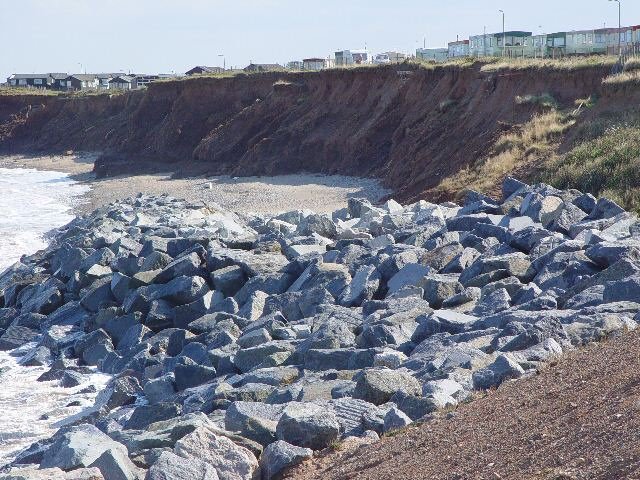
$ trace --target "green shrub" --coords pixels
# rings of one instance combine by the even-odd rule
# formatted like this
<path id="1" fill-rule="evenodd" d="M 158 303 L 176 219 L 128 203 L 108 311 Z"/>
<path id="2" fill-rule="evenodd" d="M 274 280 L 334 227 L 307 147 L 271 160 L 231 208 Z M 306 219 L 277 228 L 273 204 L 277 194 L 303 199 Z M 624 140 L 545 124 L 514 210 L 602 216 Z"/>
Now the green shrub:
<path id="1" fill-rule="evenodd" d="M 609 127 L 597 138 L 581 142 L 566 155 L 550 163 L 541 174 L 541 180 L 560 188 L 573 188 L 599 196 L 605 196 L 619 203 L 629 209 L 640 211 L 640 125 L 626 126 Z"/>

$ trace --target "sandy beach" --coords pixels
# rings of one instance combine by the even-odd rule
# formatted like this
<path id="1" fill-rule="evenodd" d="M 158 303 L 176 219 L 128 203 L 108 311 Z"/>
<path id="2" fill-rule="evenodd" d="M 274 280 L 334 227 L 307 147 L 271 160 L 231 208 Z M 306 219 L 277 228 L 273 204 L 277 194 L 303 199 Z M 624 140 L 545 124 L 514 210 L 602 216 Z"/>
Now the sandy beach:
<path id="1" fill-rule="evenodd" d="M 168 173 L 119 176 L 97 180 L 92 172 L 95 154 L 73 154 L 30 157 L 22 156 L 0 156 L 0 167 L 11 168 L 30 168 L 68 173 L 73 179 L 91 186 L 90 190 L 76 207 L 77 214 L 85 214 L 103 205 L 141 193 L 154 194 L 167 194 L 193 202 L 216 203 L 232 211 L 245 212 L 276 213 L 289 210 L 307 208 L 320 212 L 329 212 L 345 207 L 349 197 L 367 198 L 375 203 L 390 193 L 376 180 L 342 176 L 330 176 L 314 174 L 298 174 L 278 176 L 242 177 L 231 177 L 227 176 L 209 177 L 202 176 L 183 179 L 172 179 Z"/>

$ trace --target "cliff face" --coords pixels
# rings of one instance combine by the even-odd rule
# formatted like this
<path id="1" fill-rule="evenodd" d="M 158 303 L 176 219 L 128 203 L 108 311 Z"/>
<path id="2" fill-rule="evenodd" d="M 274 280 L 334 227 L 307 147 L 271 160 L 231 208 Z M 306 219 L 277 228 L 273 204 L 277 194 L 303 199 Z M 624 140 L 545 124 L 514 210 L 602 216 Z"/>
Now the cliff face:
<path id="1" fill-rule="evenodd" d="M 607 69 L 594 68 L 568 72 L 538 70 L 483 73 L 478 67 L 422 69 L 400 66 L 301 74 L 272 73 L 221 79 L 207 78 L 152 84 L 148 90 L 119 96 L 90 96 L 77 98 L 25 97 L 0 97 L 0 148 L 6 151 L 98 150 L 107 153 L 101 167 L 106 173 L 143 165 L 180 162 L 201 171 L 240 175 L 289 173 L 303 171 L 379 177 L 403 200 L 415 199 L 443 178 L 484 156 L 499 133 L 530 118 L 536 111 L 536 106 L 516 104 L 515 96 L 548 93 L 564 105 L 600 92 L 602 78 L 609 73 Z"/>

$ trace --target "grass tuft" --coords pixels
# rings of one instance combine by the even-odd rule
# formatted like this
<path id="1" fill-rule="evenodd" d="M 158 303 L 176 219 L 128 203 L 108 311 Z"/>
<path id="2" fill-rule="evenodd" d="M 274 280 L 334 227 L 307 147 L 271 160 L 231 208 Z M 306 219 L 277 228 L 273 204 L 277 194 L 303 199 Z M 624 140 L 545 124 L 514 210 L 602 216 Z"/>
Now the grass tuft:
<path id="1" fill-rule="evenodd" d="M 513 175 L 518 171 L 531 169 L 545 163 L 548 158 L 555 158 L 562 135 L 575 124 L 575 120 L 572 116 L 553 110 L 547 113 L 535 115 L 529 122 L 513 128 L 508 132 L 499 137 L 488 157 L 477 164 L 466 168 L 452 176 L 444 179 L 436 188 L 437 192 L 449 196 L 459 196 L 469 189 L 477 190 L 481 192 L 492 193 L 501 183 L 506 176 Z"/>
<path id="2" fill-rule="evenodd" d="M 627 71 L 606 77 L 603 81 L 603 85 L 608 86 L 635 85 L 634 86 L 640 85 L 640 70 L 633 70 Z"/>
<path id="3" fill-rule="evenodd" d="M 516 96 L 515 100 L 516 104 L 521 105 L 532 105 L 539 106 L 545 108 L 550 108 L 554 109 L 558 107 L 558 102 L 551 94 L 547 93 L 543 93 L 538 95 L 532 95 Z"/>

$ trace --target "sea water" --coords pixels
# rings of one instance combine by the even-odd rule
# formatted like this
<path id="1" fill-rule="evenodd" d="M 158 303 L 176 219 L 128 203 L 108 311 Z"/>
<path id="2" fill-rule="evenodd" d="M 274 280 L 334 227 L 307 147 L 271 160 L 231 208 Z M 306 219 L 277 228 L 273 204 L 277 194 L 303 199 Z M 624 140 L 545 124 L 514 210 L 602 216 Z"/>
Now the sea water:
<path id="1" fill-rule="evenodd" d="M 48 437 L 64 424 L 87 413 L 93 404 L 96 395 L 104 386 L 109 377 L 96 373 L 88 376 L 83 384 L 74 388 L 61 388 L 57 381 L 39 383 L 38 378 L 48 367 L 26 367 L 19 365 L 20 358 L 33 344 L 11 352 L 0 352 L 0 468 L 12 460 L 17 453 L 37 440 Z M 48 232 L 73 220 L 72 206 L 88 188 L 73 181 L 64 173 L 26 169 L 0 169 L 0 272 L 13 264 L 24 254 L 32 254 L 46 246 Z"/>
<path id="2" fill-rule="evenodd" d="M 32 254 L 46 246 L 45 234 L 51 230 L 66 224 L 73 218 L 72 209 L 74 202 L 78 201 L 78 197 L 87 191 L 88 187 L 73 181 L 65 173 L 27 169 L 12 169 L 0 168 L 0 271 L 12 265 L 24 254 Z"/>

